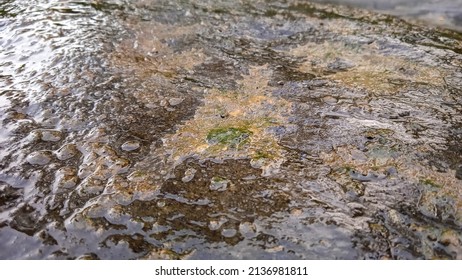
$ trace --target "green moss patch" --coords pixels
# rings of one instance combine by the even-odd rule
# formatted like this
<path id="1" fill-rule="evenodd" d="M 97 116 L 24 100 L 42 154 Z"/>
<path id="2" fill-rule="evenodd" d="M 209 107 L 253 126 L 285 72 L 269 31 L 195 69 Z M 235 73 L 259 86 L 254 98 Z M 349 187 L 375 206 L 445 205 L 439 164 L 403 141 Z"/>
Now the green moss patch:
<path id="1" fill-rule="evenodd" d="M 241 145 L 246 143 L 252 134 L 252 132 L 244 128 L 228 127 L 223 128 L 219 128 L 213 129 L 209 131 L 206 138 L 208 143 L 212 145 L 216 144 L 220 144 L 225 145 L 232 147 L 237 148 Z"/>

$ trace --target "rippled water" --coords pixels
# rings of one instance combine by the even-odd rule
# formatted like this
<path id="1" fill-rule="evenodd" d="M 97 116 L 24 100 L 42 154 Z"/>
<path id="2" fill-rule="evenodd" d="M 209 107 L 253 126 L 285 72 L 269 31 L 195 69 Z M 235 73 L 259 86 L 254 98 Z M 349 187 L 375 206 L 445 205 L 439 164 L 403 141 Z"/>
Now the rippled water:
<path id="1" fill-rule="evenodd" d="M 462 31 L 462 0 L 390 0 L 386 1 L 372 0 L 316 0 L 316 2 L 323 3 L 332 3 L 343 4 L 366 8 L 399 16 L 412 20 L 419 20 L 431 24 L 445 27 L 457 30 Z"/>
<path id="2" fill-rule="evenodd" d="M 461 141 L 462 35 L 454 31 L 415 26 L 391 17 L 337 6 L 313 5 L 304 1 L 40 1 L 0 1 L 0 259 L 148 259 L 171 258 L 219 259 L 238 258 L 267 259 L 462 258 L 462 176 Z"/>

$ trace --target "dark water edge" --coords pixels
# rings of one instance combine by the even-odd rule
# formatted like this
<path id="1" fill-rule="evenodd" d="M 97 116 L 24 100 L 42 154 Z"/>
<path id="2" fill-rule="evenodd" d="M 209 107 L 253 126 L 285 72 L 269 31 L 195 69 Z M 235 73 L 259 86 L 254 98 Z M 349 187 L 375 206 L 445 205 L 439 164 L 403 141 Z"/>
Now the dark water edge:
<path id="1" fill-rule="evenodd" d="M 412 24 L 395 17 L 341 6 L 315 4 L 305 1 L 115 1 L 0 1 L 0 259 L 462 259 L 462 73 L 462 35 L 452 30 Z"/>

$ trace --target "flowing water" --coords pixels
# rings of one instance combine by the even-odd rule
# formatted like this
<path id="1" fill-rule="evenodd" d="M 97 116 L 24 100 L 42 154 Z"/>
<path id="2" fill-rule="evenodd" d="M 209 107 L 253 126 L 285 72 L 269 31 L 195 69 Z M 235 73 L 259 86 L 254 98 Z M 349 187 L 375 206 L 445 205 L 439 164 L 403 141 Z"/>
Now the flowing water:
<path id="1" fill-rule="evenodd" d="M 2 259 L 311 259 L 462 259 L 462 125 L 462 34 L 453 30 L 415 25 L 391 16 L 346 7 L 297 1 L 222 1 L 90 0 L 74 1 L 0 1 L 0 253 Z"/>
<path id="2" fill-rule="evenodd" d="M 402 17 L 412 21 L 420 21 L 429 24 L 441 26 L 460 31 L 462 31 L 462 0 L 389 0 L 385 1 L 375 0 L 315 0 L 315 2 L 324 3 L 329 3 L 344 4 L 358 7 L 371 9 L 377 11 L 386 13 Z"/>

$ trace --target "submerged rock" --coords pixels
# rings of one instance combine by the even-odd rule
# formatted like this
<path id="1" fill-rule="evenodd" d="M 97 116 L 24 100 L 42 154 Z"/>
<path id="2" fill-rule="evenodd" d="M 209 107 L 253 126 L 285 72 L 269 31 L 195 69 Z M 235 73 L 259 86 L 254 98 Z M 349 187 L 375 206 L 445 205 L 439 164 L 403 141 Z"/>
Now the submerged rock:
<path id="1" fill-rule="evenodd" d="M 0 97 L 0 184 L 7 184 L 0 216 L 0 238 L 20 238 L 26 232 L 25 251 L 17 252 L 0 242 L 1 258 L 92 258 L 96 259 L 177 258 L 348 259 L 407 259 L 462 258 L 462 194 L 460 153 L 462 34 L 450 30 L 420 26 L 389 16 L 340 6 L 316 4 L 298 0 L 274 1 L 107 1 L 89 5 L 82 2 L 45 3 L 51 8 L 39 11 L 26 1 L 9 1 L 22 12 L 3 18 L 2 36 L 20 36 L 16 41 L 6 41 L 0 57 L 4 90 Z M 48 28 L 50 17 L 56 24 Z"/>

